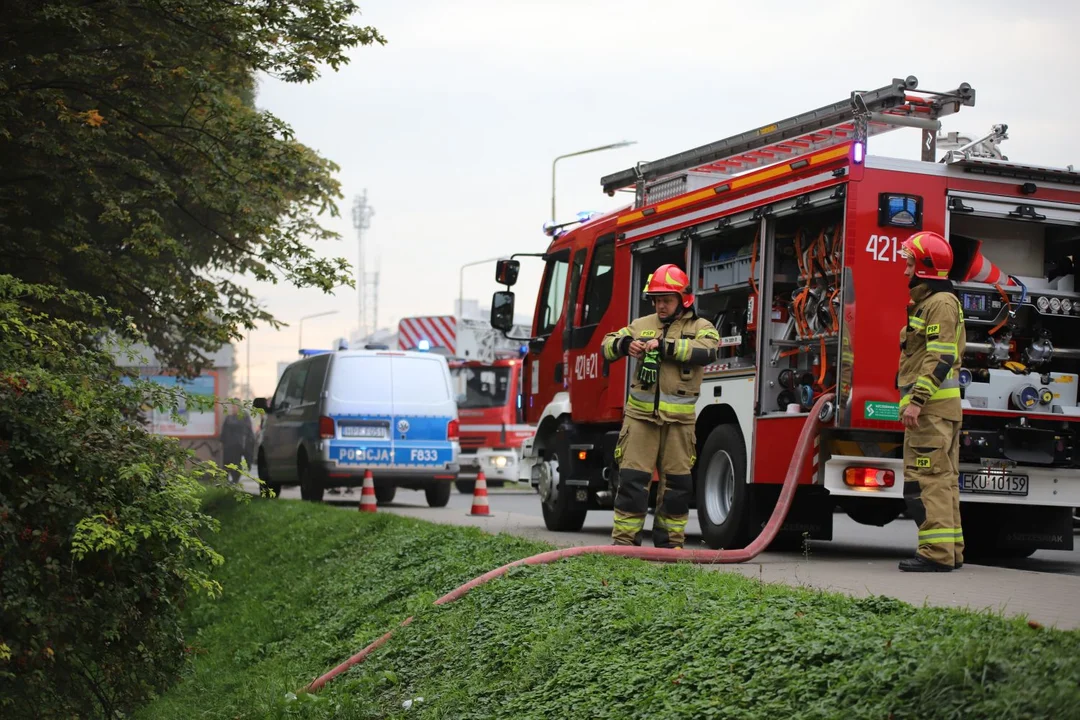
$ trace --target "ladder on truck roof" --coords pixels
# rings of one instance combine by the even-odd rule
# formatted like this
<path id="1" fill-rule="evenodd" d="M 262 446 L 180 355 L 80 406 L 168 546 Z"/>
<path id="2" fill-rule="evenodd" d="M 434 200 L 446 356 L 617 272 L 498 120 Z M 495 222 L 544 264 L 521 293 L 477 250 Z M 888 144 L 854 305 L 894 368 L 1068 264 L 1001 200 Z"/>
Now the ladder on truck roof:
<path id="1" fill-rule="evenodd" d="M 635 167 L 601 178 L 603 190 L 611 196 L 616 191 L 632 186 L 636 189 L 636 207 L 672 197 L 670 189 L 657 199 L 647 191 L 677 179 L 682 182 L 681 192 L 699 188 L 685 186 L 691 173 L 711 184 L 724 178 L 778 162 L 786 162 L 819 150 L 855 141 L 865 142 L 867 138 L 902 126 L 923 128 L 922 160 L 933 162 L 936 151 L 936 134 L 940 126 L 939 118 L 959 111 L 962 106 L 974 106 L 976 92 L 966 82 L 948 93 L 918 89 L 917 77 L 908 76 L 876 90 L 863 92 L 854 91 L 848 99 L 716 142 L 654 161 L 640 163 Z"/>

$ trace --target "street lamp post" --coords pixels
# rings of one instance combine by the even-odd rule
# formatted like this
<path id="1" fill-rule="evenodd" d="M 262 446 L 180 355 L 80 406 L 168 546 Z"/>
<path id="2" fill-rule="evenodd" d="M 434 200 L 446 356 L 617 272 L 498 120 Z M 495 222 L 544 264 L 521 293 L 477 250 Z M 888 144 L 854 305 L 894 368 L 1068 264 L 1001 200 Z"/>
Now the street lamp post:
<path id="1" fill-rule="evenodd" d="M 298 351 L 303 349 L 302 334 L 303 324 L 304 320 L 309 319 L 336 314 L 340 311 L 337 310 L 331 310 L 333 311 L 328 311 L 304 316 L 299 319 L 299 337 L 298 341 L 299 345 Z"/>
<path id="2" fill-rule="evenodd" d="M 505 258 L 501 256 L 483 260 L 475 261 L 467 263 L 461 266 L 459 272 L 459 294 L 457 311 L 456 316 L 459 321 L 463 319 L 463 284 L 464 268 L 494 262 Z"/>
<path id="3" fill-rule="evenodd" d="M 558 156 L 553 160 L 552 167 L 551 219 L 552 223 L 556 222 L 556 165 L 559 160 L 586 154 L 625 147 L 631 145 L 636 144 L 636 141 L 624 141 L 619 142 L 584 150 L 574 152 Z"/>

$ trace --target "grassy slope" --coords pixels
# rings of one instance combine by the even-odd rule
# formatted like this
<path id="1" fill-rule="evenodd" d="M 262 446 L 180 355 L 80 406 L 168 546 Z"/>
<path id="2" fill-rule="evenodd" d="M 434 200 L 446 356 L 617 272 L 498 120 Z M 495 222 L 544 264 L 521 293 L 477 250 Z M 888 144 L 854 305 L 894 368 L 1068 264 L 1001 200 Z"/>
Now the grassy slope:
<path id="1" fill-rule="evenodd" d="M 939 609 L 919 609 L 884 598 L 861 600 L 760 584 L 735 575 L 607 558 L 585 558 L 542 567 L 522 568 L 442 609 L 429 606 L 435 597 L 491 567 L 547 548 L 537 543 L 413 521 L 385 514 L 366 516 L 308 503 L 256 502 L 241 509 L 226 503 L 215 509 L 225 528 L 217 544 L 228 560 L 220 575 L 227 593 L 220 601 L 199 601 L 190 608 L 191 642 L 196 647 L 189 675 L 173 691 L 140 714 L 142 718 L 244 717 L 616 718 L 937 717 L 1071 717 L 1080 705 L 1080 633 L 1034 630 L 1022 622 Z M 382 634 L 410 613 L 418 619 L 371 658 L 311 698 L 287 699 L 285 695 Z M 424 697 L 406 712 L 403 700 Z"/>

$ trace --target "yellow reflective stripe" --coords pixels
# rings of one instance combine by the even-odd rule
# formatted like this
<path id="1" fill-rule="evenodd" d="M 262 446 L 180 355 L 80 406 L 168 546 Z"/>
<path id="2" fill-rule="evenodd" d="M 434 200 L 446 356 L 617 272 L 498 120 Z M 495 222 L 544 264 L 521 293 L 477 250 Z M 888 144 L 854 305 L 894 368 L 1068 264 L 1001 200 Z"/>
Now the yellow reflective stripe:
<path id="1" fill-rule="evenodd" d="M 661 393 L 660 398 L 661 403 L 685 405 L 695 405 L 697 401 L 697 396 L 684 396 Z"/>
<path id="2" fill-rule="evenodd" d="M 921 318 L 914 316 L 909 316 L 909 324 L 912 328 L 917 329 L 921 329 L 925 328 L 926 324 L 925 320 Z"/>
<path id="3" fill-rule="evenodd" d="M 947 535 L 951 537 L 962 533 L 960 528 L 931 528 L 933 529 L 921 530 L 918 532 L 919 538 L 927 537 Z"/>
<path id="4" fill-rule="evenodd" d="M 616 344 L 619 338 L 610 338 L 605 341 L 603 348 L 605 358 L 610 361 L 618 359 L 618 353 L 616 348 Z"/>
<path id="5" fill-rule="evenodd" d="M 659 407 L 660 411 L 675 414 L 694 414 L 696 409 L 694 404 L 679 404 L 664 402 L 660 402 Z"/>
<path id="6" fill-rule="evenodd" d="M 954 536 L 948 536 L 927 538 L 919 537 L 919 544 L 934 544 L 955 543 L 956 541 Z"/>
<path id="7" fill-rule="evenodd" d="M 929 352 L 952 355 L 955 356 L 957 353 L 957 344 L 954 342 L 952 343 L 936 341 L 931 341 L 926 343 L 926 350 Z"/>
<path id="8" fill-rule="evenodd" d="M 676 346 L 676 359 L 682 362 L 688 361 L 690 354 L 690 344 L 689 340 L 678 340 Z"/>
<path id="9" fill-rule="evenodd" d="M 929 379 L 925 376 L 918 379 L 915 385 L 916 389 L 922 388 L 923 389 L 930 393 L 934 393 L 939 387 L 937 383 L 933 380 Z"/>
<path id="10" fill-rule="evenodd" d="M 665 529 L 672 531 L 680 532 L 684 531 L 688 521 L 688 519 L 665 518 L 661 516 L 656 516 L 654 523 L 654 528 Z"/>
<path id="11" fill-rule="evenodd" d="M 929 400 L 934 401 L 956 398 L 958 400 L 961 396 L 961 391 L 959 387 L 954 388 L 948 388 L 939 390 L 932 395 Z"/>
<path id="12" fill-rule="evenodd" d="M 652 402 L 644 402 L 636 398 L 631 394 L 627 399 L 627 405 L 634 408 L 645 411 L 652 412 L 654 408 Z"/>
<path id="13" fill-rule="evenodd" d="M 644 517 L 615 517 L 614 522 L 614 528 L 620 530 L 635 532 L 643 528 L 645 519 Z"/>
<path id="14" fill-rule="evenodd" d="M 709 338 L 719 340 L 720 338 L 719 333 L 715 329 L 711 328 L 706 328 L 701 330 L 696 334 L 695 339 L 699 340 Z"/>
<path id="15" fill-rule="evenodd" d="M 904 395 L 900 400 L 899 404 L 899 408 L 902 409 L 911 403 L 911 395 Z"/>

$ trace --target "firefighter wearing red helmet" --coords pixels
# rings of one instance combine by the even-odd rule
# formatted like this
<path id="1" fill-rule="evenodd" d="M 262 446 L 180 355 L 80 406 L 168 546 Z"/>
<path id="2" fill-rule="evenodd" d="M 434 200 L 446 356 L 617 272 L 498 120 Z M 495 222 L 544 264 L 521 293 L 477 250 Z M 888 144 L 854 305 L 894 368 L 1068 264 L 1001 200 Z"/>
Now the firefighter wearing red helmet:
<path id="1" fill-rule="evenodd" d="M 679 548 L 683 546 L 692 490 L 691 471 L 696 458 L 695 411 L 705 366 L 715 361 L 720 337 L 714 326 L 694 312 L 694 299 L 686 273 L 673 264 L 664 264 L 647 279 L 645 294 L 652 299 L 656 313 L 637 319 L 625 328 L 605 336 L 602 345 L 605 360 L 612 361 L 628 356 L 636 360 L 631 389 L 624 408 L 624 418 L 614 455 L 619 468 L 612 537 L 615 545 L 640 545 L 654 468 L 661 476 L 652 540 L 657 548 Z"/>
<path id="2" fill-rule="evenodd" d="M 901 332 L 901 351 L 897 384 L 901 394 L 901 419 L 905 428 L 903 452 L 905 477 L 904 495 L 909 514 L 919 525 L 919 544 L 915 557 L 900 561 L 900 569 L 909 572 L 946 572 L 962 566 L 964 545 L 959 506 L 959 438 L 962 416 L 960 389 L 958 377 L 966 341 L 962 308 L 948 279 L 953 260 L 952 248 L 942 236 L 931 232 L 918 232 L 902 244 L 910 290 L 907 324 Z"/>

